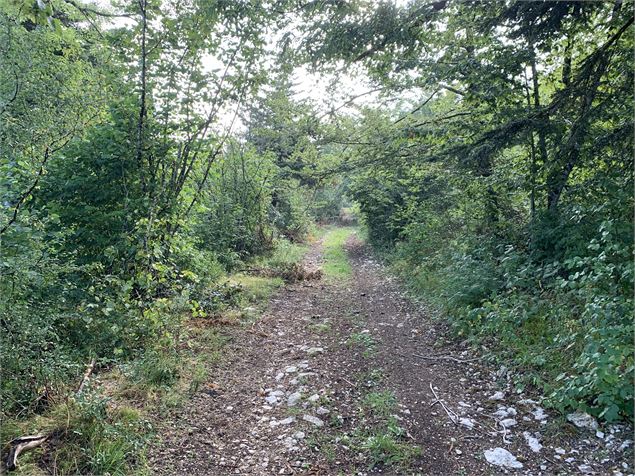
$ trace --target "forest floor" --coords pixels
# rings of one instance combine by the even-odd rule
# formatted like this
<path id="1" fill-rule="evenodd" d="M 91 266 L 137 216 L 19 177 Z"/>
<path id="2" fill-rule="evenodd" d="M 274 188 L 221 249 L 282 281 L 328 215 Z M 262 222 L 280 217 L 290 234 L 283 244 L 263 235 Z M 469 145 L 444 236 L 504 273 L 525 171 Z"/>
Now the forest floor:
<path id="1" fill-rule="evenodd" d="M 304 267 L 324 270 L 324 278 L 285 285 L 272 298 L 264 314 L 248 325 L 223 327 L 228 343 L 223 350 L 223 358 L 210 364 L 209 379 L 187 403 L 158 423 L 159 443 L 150 449 L 149 460 L 152 474 L 231 475 L 313 474 L 318 475 L 386 474 L 455 475 L 494 474 L 631 474 L 630 429 L 616 424 L 603 429 L 581 428 L 539 406 L 540 396 L 515 393 L 507 368 L 490 366 L 464 344 L 451 337 L 445 324 L 408 298 L 399 283 L 374 257 L 352 228 L 336 228 L 312 246 L 304 261 Z"/>

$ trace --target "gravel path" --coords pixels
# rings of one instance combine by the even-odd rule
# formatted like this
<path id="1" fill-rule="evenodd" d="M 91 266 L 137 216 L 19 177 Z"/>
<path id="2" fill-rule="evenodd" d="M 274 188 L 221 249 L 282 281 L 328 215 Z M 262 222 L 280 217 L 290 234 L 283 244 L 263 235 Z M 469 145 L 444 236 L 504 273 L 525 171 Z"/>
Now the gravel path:
<path id="1" fill-rule="evenodd" d="M 512 375 L 504 368 L 490 368 L 460 344 L 448 338 L 444 325 L 408 300 L 397 283 L 371 255 L 368 249 L 353 236 L 346 245 L 354 276 L 348 281 L 312 281 L 285 286 L 272 300 L 267 311 L 252 329 L 227 329 L 233 338 L 221 363 L 209 368 L 212 382 L 195 395 L 185 407 L 160 424 L 161 443 L 150 449 L 149 458 L 153 474 L 228 475 L 317 474 L 321 475 L 384 474 L 458 475 L 487 474 L 630 474 L 628 436 L 632 430 L 615 425 L 596 435 L 595 430 L 581 429 L 547 413 L 538 402 L 538 398 L 512 392 Z M 390 417 L 404 431 L 397 438 L 404 447 L 419 447 L 419 454 L 402 463 L 386 465 L 381 460 L 371 469 L 372 459 L 363 443 L 378 422 L 362 408 L 370 392 L 390 392 L 397 401 Z M 319 269 L 323 253 L 318 242 L 306 257 L 305 267 Z"/>

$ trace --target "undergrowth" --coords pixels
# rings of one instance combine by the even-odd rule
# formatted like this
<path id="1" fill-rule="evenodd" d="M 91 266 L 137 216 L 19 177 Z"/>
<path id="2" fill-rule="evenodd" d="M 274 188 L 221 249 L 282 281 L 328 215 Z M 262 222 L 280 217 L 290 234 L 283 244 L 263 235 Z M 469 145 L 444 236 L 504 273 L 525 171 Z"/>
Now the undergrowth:
<path id="1" fill-rule="evenodd" d="M 148 473 L 145 454 L 147 445 L 153 438 L 157 421 L 183 405 L 198 391 L 214 391 L 209 381 L 208 369 L 223 358 L 223 349 L 232 337 L 223 327 L 248 325 L 257 319 L 272 295 L 284 282 L 281 278 L 252 276 L 242 273 L 223 277 L 199 293 L 199 299 L 157 307 L 157 320 L 167 323 L 162 337 L 132 359 L 113 365 L 108 361 L 98 361 L 92 380 L 98 381 L 77 397 L 73 396 L 73 384 L 56 392 L 54 401 L 49 402 L 40 412 L 23 418 L 3 418 L 0 437 L 6 451 L 8 442 L 17 437 L 38 433 L 52 435 L 43 446 L 19 456 L 17 475 L 51 474 L 140 475 Z M 260 266 L 274 268 L 297 263 L 306 252 L 307 245 L 282 241 L 277 249 L 252 261 Z"/>

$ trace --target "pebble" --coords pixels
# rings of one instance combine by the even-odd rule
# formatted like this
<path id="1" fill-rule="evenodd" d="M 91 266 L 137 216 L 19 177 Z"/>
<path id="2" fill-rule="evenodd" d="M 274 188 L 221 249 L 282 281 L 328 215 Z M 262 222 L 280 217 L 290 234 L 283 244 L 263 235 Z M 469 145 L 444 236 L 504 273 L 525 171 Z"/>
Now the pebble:
<path id="1" fill-rule="evenodd" d="M 536 453 L 540 452 L 540 451 L 543 447 L 540 443 L 538 439 L 530 434 L 529 432 L 525 431 L 524 433 L 523 431 L 523 436 L 531 450 Z"/>
<path id="2" fill-rule="evenodd" d="M 288 373 L 294 373 L 298 370 L 296 366 L 289 366 L 285 368 L 285 372 Z"/>
<path id="3" fill-rule="evenodd" d="M 540 407 L 536 407 L 532 412 L 534 416 L 535 420 L 542 421 L 547 419 L 547 415 L 544 410 L 544 409 Z"/>
<path id="4" fill-rule="evenodd" d="M 316 409 L 316 413 L 319 415 L 325 415 L 330 413 L 330 410 L 322 406 L 321 406 Z"/>
<path id="5" fill-rule="evenodd" d="M 504 400 L 505 397 L 504 392 L 500 391 L 498 391 L 493 394 L 493 395 L 489 397 L 489 400 Z"/>
<path id="6" fill-rule="evenodd" d="M 320 397 L 319 396 L 318 394 L 312 394 L 308 399 L 309 402 L 314 403 L 318 401 Z"/>
<path id="7" fill-rule="evenodd" d="M 306 351 L 309 356 L 313 356 L 319 353 L 323 353 L 324 351 L 325 350 L 321 347 L 313 347 L 306 350 Z"/>
<path id="8" fill-rule="evenodd" d="M 459 421 L 460 424 L 470 429 L 474 428 L 474 424 L 475 424 L 474 420 L 473 420 L 469 418 L 461 418 Z"/>
<path id="9" fill-rule="evenodd" d="M 301 393 L 299 392 L 294 392 L 288 397 L 287 404 L 289 406 L 295 406 L 301 399 Z"/>
<path id="10" fill-rule="evenodd" d="M 511 418 L 506 418 L 508 419 L 501 420 L 500 423 L 503 427 L 508 428 L 517 425 L 517 421 L 515 419 Z"/>
<path id="11" fill-rule="evenodd" d="M 324 422 L 320 419 L 314 416 L 308 415 L 303 415 L 302 419 L 313 424 L 318 427 L 322 427 L 324 426 Z"/>

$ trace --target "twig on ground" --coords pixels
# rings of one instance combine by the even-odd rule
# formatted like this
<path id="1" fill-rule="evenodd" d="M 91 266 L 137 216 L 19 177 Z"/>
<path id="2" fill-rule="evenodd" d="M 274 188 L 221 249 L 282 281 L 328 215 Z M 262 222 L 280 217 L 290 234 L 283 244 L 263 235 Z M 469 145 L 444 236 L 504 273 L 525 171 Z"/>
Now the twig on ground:
<path id="1" fill-rule="evenodd" d="M 452 423 L 457 424 L 458 420 L 458 415 L 454 412 L 448 409 L 446 406 L 439 398 L 433 387 L 431 381 L 429 385 L 429 386 L 436 400 L 430 404 L 432 406 L 437 403 L 439 403 L 442 407 L 448 416 Z"/>
<path id="2" fill-rule="evenodd" d="M 17 459 L 21 453 L 40 446 L 50 438 L 55 432 L 45 435 L 41 434 L 25 436 L 16 438 L 9 443 L 10 448 L 8 454 L 5 464 L 8 471 L 14 471 L 17 467 Z M 90 376 L 92 373 L 96 362 L 95 358 L 92 358 L 85 371 L 75 393 L 75 396 L 80 395 L 88 381 Z M 67 413 L 67 429 L 68 429 L 70 418 L 69 407 L 67 403 L 66 407 Z"/>
<path id="3" fill-rule="evenodd" d="M 503 428 L 503 432 L 502 439 L 505 444 L 509 444 L 512 443 L 508 440 L 507 439 L 507 428 L 500 422 L 502 421 L 497 421 L 498 424 Z"/>
<path id="4" fill-rule="evenodd" d="M 11 471 L 16 469 L 18 456 L 23 452 L 37 447 L 43 444 L 48 439 L 50 435 L 45 435 L 39 434 L 37 435 L 25 436 L 14 439 L 10 443 L 11 447 L 7 458 L 6 465 L 7 470 Z"/>

